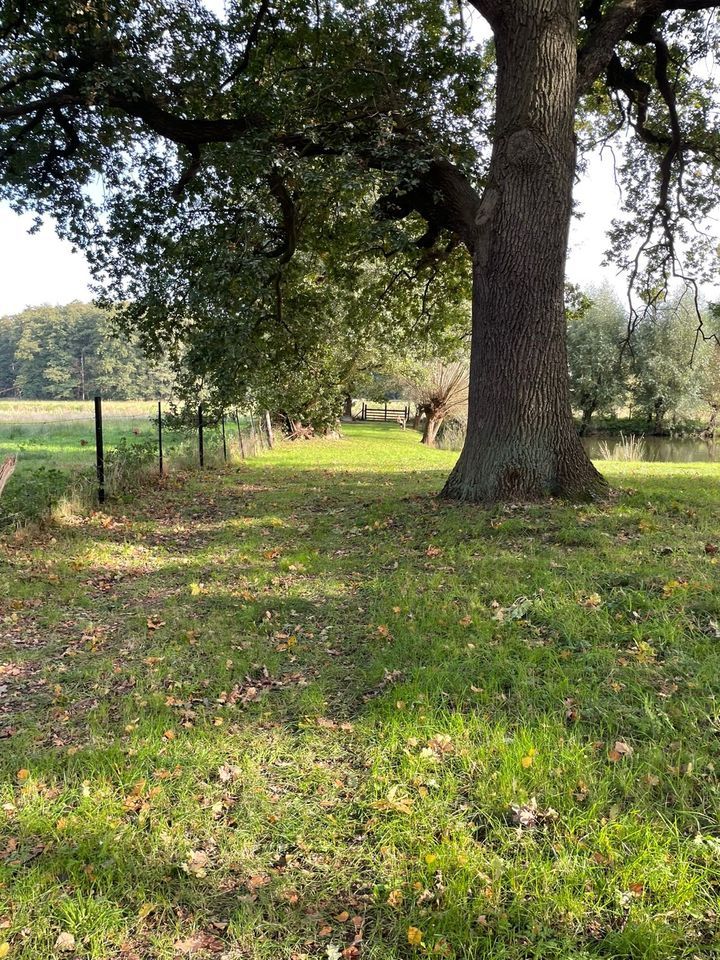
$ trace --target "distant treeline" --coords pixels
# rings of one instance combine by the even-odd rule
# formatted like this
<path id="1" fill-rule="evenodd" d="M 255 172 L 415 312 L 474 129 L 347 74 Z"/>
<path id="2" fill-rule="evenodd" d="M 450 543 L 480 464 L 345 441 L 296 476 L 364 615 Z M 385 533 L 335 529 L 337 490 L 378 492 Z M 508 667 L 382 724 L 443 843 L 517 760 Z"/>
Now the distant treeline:
<path id="1" fill-rule="evenodd" d="M 117 335 L 108 313 L 90 304 L 75 302 L 62 306 L 45 306 L 29 308 L 15 315 L 0 318 L 0 396 L 30 399 L 81 400 L 100 394 L 109 399 L 142 399 L 166 396 L 170 393 L 171 375 L 165 365 L 152 363 L 129 337 Z"/>

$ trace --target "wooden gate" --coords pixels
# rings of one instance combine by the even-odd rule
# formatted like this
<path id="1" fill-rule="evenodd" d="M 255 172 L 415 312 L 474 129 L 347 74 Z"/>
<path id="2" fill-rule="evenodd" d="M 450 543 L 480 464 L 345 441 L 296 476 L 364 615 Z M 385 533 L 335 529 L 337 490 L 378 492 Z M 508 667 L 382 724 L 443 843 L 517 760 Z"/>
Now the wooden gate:
<path id="1" fill-rule="evenodd" d="M 389 408 L 387 403 L 380 407 L 372 407 L 365 403 L 363 403 L 359 419 L 365 422 L 388 422 L 407 421 L 410 417 L 410 408 L 408 404 L 403 409 Z"/>

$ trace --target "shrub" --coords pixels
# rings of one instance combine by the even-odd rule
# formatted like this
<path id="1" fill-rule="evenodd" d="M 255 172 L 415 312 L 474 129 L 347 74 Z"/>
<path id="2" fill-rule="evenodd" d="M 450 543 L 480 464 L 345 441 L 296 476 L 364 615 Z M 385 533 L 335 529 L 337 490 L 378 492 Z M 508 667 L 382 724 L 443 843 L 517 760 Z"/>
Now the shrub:
<path id="1" fill-rule="evenodd" d="M 436 446 L 441 449 L 447 450 L 460 451 L 464 445 L 467 427 L 467 421 L 463 418 L 451 417 L 443 422 L 437 433 L 436 440 Z"/>
<path id="2" fill-rule="evenodd" d="M 113 494 L 118 494 L 125 490 L 134 486 L 157 456 L 157 446 L 154 438 L 149 438 L 138 441 L 130 441 L 126 438 L 121 438 L 115 447 L 108 451 L 105 458 L 105 475 L 107 492 Z"/>
<path id="3" fill-rule="evenodd" d="M 18 472 L 4 492 L 0 502 L 0 526 L 5 527 L 20 524 L 47 516 L 62 497 L 67 494 L 71 486 L 71 475 L 63 471 L 51 467 L 41 466 L 36 469 Z"/>

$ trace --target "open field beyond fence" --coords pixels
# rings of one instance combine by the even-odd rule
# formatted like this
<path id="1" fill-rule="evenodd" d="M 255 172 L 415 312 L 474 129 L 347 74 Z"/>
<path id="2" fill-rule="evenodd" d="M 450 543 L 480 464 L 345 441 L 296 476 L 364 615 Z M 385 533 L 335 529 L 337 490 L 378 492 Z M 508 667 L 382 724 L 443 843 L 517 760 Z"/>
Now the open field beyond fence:
<path id="1" fill-rule="evenodd" d="M 17 456 L 17 467 L 0 500 L 0 523 L 22 522 L 42 514 L 64 495 L 80 493 L 84 501 L 94 495 L 96 458 L 94 406 L 92 400 L 75 402 L 55 401 L 0 401 L 0 459 Z M 108 463 L 108 482 L 112 484 L 119 458 L 148 472 L 159 469 L 158 412 L 157 401 L 103 401 L 103 425 L 104 447 Z M 164 470 L 194 465 L 199 459 L 197 429 L 194 424 L 179 430 L 163 429 Z M 224 460 L 221 427 L 216 423 L 206 423 L 204 427 L 204 458 L 207 465 Z M 226 424 L 226 451 L 231 458 L 238 452 L 238 427 L 234 417 L 229 417 Z M 239 424 L 244 431 L 248 423 L 243 417 Z M 163 417 L 168 407 L 163 403 Z"/>

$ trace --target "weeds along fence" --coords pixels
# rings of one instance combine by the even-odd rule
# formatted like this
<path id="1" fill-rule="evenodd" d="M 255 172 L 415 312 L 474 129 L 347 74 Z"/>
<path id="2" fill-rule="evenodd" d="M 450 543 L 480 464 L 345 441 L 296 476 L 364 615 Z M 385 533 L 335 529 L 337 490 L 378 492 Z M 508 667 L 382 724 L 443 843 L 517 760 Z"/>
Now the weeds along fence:
<path id="1" fill-rule="evenodd" d="M 272 430 L 265 418 L 233 409 L 212 415 L 200 406 L 182 421 L 168 414 L 161 402 L 104 402 L 100 396 L 89 402 L 0 402 L 0 462 L 17 456 L 17 466 L 0 498 L 0 527 L 16 525 L 48 514 L 64 502 L 86 507 L 138 485 L 149 474 L 163 475 L 172 470 L 202 469 L 253 456 L 273 445 Z"/>

